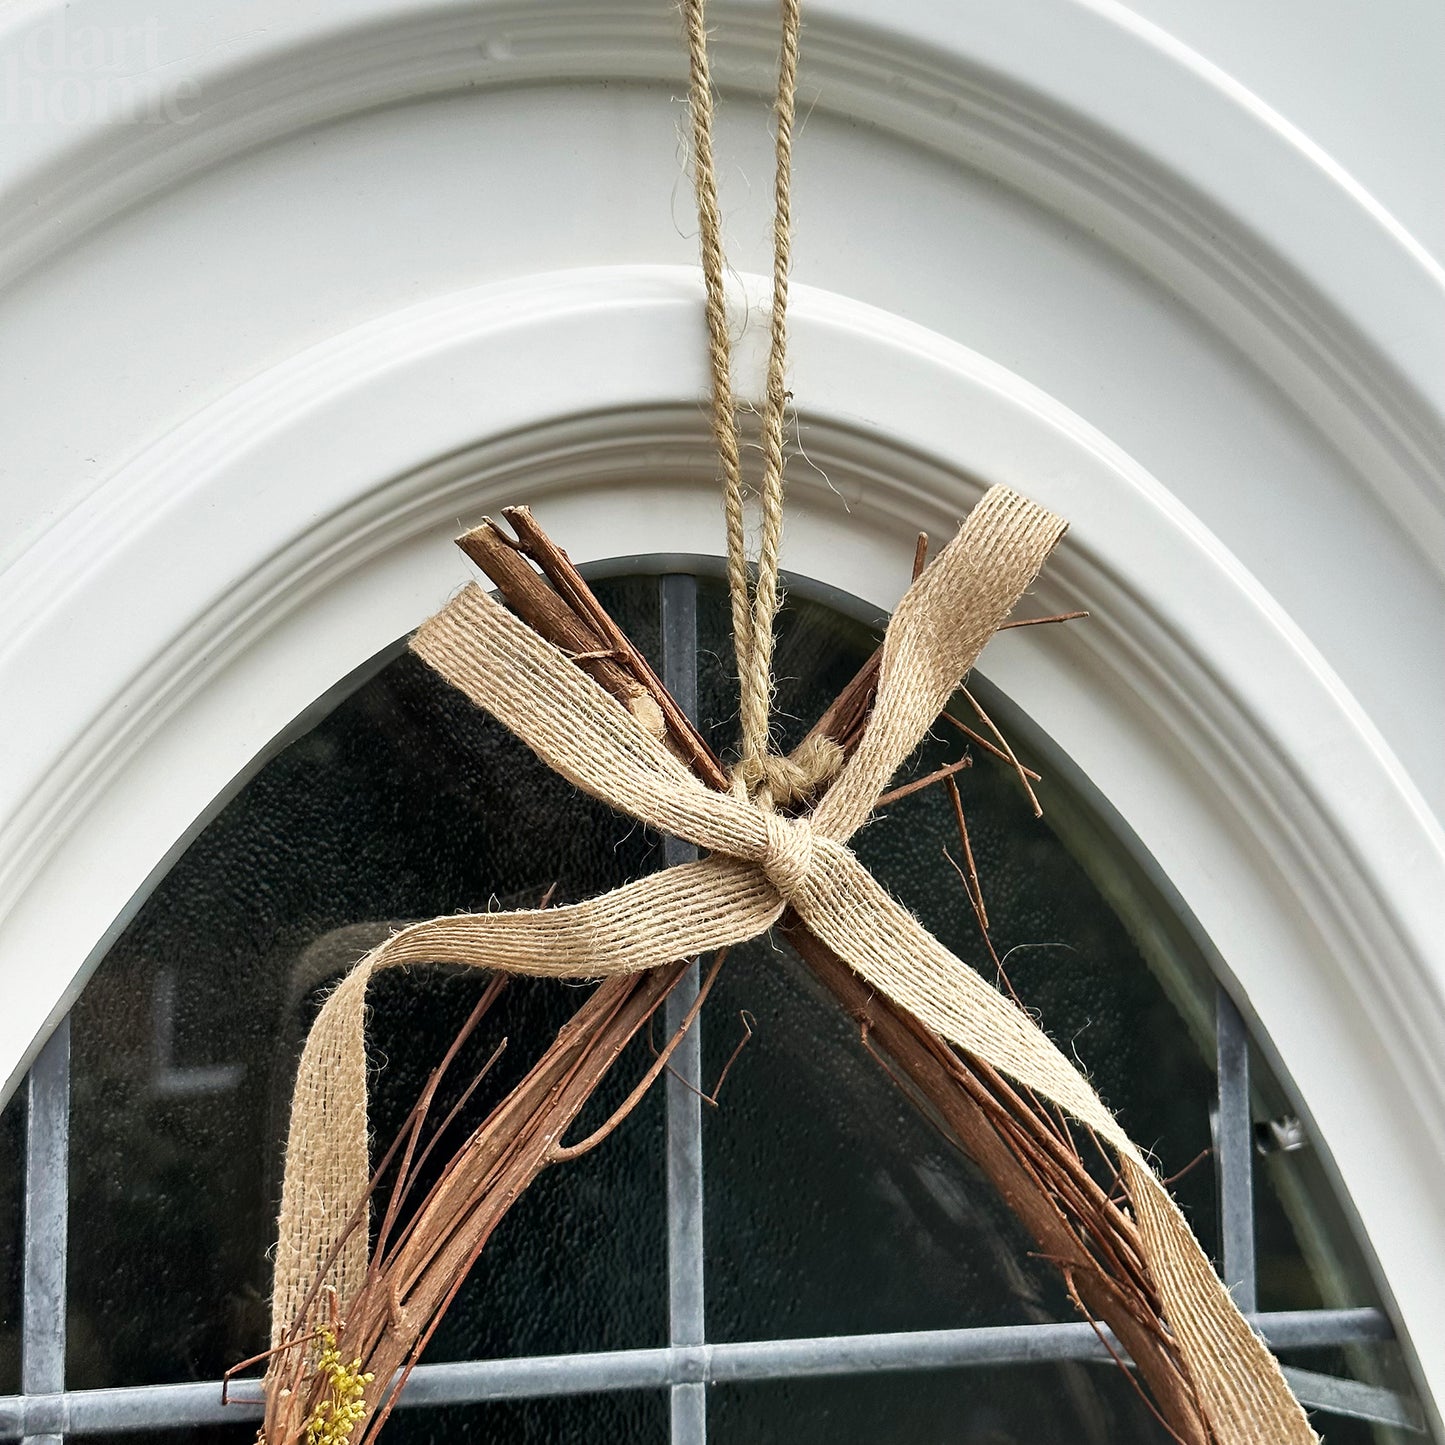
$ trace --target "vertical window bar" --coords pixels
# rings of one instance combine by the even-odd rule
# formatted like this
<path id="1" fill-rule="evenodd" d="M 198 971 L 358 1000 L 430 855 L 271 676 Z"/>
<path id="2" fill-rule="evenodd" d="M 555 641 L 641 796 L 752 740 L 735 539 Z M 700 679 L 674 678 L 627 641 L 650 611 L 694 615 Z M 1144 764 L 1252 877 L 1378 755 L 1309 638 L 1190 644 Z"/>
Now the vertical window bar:
<path id="1" fill-rule="evenodd" d="M 703 1200 L 701 1117 L 701 1019 L 696 1020 L 672 1059 L 672 1072 L 666 1077 L 669 1316 L 669 1343 L 675 1347 L 704 1343 Z M 661 580 L 662 680 L 686 715 L 697 720 L 697 583 L 691 575 L 665 575 Z M 701 1383 L 676 1383 L 670 1387 L 671 1445 L 706 1445 L 705 1388 Z M 696 960 L 684 980 L 666 1002 L 666 1024 L 669 1035 L 677 1029 L 696 997 L 701 973 Z M 668 866 L 696 859 L 695 846 L 669 837 L 664 842 L 664 858 Z"/>
<path id="2" fill-rule="evenodd" d="M 1217 1047 L 1218 1093 L 1216 1137 L 1220 1205 L 1223 1278 L 1241 1311 L 1249 1314 L 1257 1310 L 1255 1229 L 1253 1190 L 1253 1132 L 1250 1104 L 1248 1037 L 1242 1016 L 1224 988 L 1217 989 Z"/>
<path id="3" fill-rule="evenodd" d="M 56 1028 L 32 1066 L 28 1080 L 23 1262 L 21 1385 L 27 1395 L 57 1395 L 63 1390 L 66 1346 L 66 1261 L 68 1218 L 68 1170 L 70 1067 L 70 1025 L 68 1015 Z M 60 1445 L 63 1436 L 49 1433 L 27 1437 L 32 1445 Z"/>

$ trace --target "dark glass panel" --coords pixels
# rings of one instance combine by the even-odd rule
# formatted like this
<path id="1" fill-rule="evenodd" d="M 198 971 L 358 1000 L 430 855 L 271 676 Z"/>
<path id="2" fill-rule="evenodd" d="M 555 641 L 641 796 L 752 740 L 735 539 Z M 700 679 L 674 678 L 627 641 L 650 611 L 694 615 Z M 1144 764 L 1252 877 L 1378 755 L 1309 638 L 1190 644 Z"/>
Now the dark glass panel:
<path id="1" fill-rule="evenodd" d="M 79 1387 L 209 1377 L 263 1346 L 282 1136 L 296 1057 L 318 994 L 393 923 L 448 911 L 532 904 L 555 882 L 559 901 L 589 895 L 657 867 L 660 851 L 643 830 L 583 797 L 416 660 L 404 653 L 269 762 L 199 835 L 155 890 L 93 977 L 74 1013 L 69 1385 Z M 544 1180 L 506 1223 L 495 1254 L 445 1327 L 434 1354 L 659 1344 L 666 1328 L 659 1102 L 649 1102 L 608 1149 Z M 376 1138 L 388 1141 L 481 986 L 480 976 L 420 981 L 396 975 L 378 984 L 370 1049 L 388 1064 L 377 1088 Z M 515 985 L 477 1040 L 478 1049 L 510 1036 L 497 1087 L 518 1076 L 585 995 L 574 986 Z M 608 587 L 608 602 L 645 646 L 657 645 L 656 583 L 645 581 Z M 641 1061 L 625 1058 L 599 1108 L 634 1079 Z"/>
<path id="2" fill-rule="evenodd" d="M 488 1445 L 574 1445 L 578 1442 L 614 1442 L 623 1445 L 665 1445 L 669 1437 L 669 1403 L 666 1391 L 638 1391 L 534 1400 L 502 1401 L 478 1405 L 412 1409 L 395 1413 L 382 1433 L 386 1445 L 452 1445 L 456 1442 L 484 1442 Z"/>
<path id="3" fill-rule="evenodd" d="M 87 1445 L 135 1445 L 143 1439 L 150 1445 L 255 1445 L 258 1425 L 253 1423 L 219 1424 L 169 1430 L 137 1432 L 133 1431 L 79 1435 L 68 1437 Z"/>
<path id="4" fill-rule="evenodd" d="M 709 1395 L 709 1445 L 948 1445 L 1167 1445 L 1169 1436 L 1141 1406 L 1129 1380 L 1114 1366 L 1103 1363 L 1059 1364 L 768 1382 L 713 1388 Z"/>

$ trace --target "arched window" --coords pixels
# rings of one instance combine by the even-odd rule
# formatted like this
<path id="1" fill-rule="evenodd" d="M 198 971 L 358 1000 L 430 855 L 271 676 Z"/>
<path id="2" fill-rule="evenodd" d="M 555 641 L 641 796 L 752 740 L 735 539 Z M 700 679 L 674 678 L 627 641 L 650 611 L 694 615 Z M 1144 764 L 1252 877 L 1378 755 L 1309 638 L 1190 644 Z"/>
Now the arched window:
<path id="1" fill-rule="evenodd" d="M 250 1440 L 255 1408 L 220 1405 L 219 1373 L 263 1346 L 281 1136 L 298 1048 L 320 992 L 393 923 L 445 911 L 583 897 L 662 865 L 676 848 L 581 796 L 408 654 L 392 648 L 263 758 L 143 899 L 3 1115 L 0 1245 L 17 1265 L 1 1283 L 0 1439 Z M 545 1173 L 490 1243 L 416 1375 L 388 1438 L 722 1442 L 1156 1442 L 1166 1437 L 987 1181 L 898 1089 L 856 1025 L 786 946 L 768 938 L 734 951 L 675 1070 L 598 1152 Z M 1331 1445 L 1414 1438 L 1422 1418 L 1367 1259 L 1291 1095 L 1214 975 L 1210 945 L 1103 800 L 1007 698 L 976 679 L 986 706 L 1041 774 L 1042 823 L 1024 806 L 1015 772 L 946 724 L 910 766 L 915 780 L 960 757 L 964 827 L 949 793 L 936 783 L 897 797 L 856 840 L 868 867 L 962 957 L 981 956 L 964 850 L 971 854 L 1007 980 L 1159 1161 L 1202 1241 L 1280 1356 Z M 592 568 L 602 598 L 721 749 L 730 742 L 735 704 L 725 594 L 711 562 L 673 557 Z M 369 1047 L 380 1064 L 373 1125 L 387 1139 L 478 993 L 477 974 L 440 969 L 378 979 Z M 845 596 L 794 578 L 779 640 L 777 715 L 794 742 L 873 647 L 875 615 Z M 507 1050 L 461 1117 L 477 1118 L 525 1069 L 577 1006 L 579 985 L 515 979 L 470 1046 L 474 1068 L 506 1037 Z M 601 1118 L 648 1063 L 640 1038 L 593 1102 Z"/>

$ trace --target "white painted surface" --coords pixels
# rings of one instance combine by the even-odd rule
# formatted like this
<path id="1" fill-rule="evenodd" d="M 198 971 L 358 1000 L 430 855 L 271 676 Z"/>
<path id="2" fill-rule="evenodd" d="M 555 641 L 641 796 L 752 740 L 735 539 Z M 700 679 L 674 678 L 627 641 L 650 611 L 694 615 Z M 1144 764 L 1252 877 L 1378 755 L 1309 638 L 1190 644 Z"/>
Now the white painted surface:
<path id="1" fill-rule="evenodd" d="M 1445 7 L 1433 0 L 1391 0 L 1385 4 L 1335 0 L 1130 0 L 1130 9 L 1158 26 L 1245 86 L 1323 147 L 1439 259 L 1445 259 L 1445 157 L 1445 87 L 1441 83 L 1441 61 L 1445 54 Z"/>
<path id="2" fill-rule="evenodd" d="M 943 531 L 984 481 L 1006 480 L 1063 509 L 1076 525 L 1047 586 L 1095 610 L 1090 628 L 1000 640 L 987 667 L 1108 793 L 1208 929 L 1311 1111 L 1370 1237 L 1433 1391 L 1445 1398 L 1445 956 L 1437 924 L 1445 874 L 1440 617 L 1445 614 L 1445 295 L 1428 195 L 1439 195 L 1420 60 L 1439 17 L 1406 0 L 1375 6 L 1368 44 L 1345 0 L 1311 9 L 1314 68 L 1286 64 L 1290 9 L 1044 0 L 940 4 L 812 0 L 798 164 L 795 388 L 809 453 L 850 507 L 798 462 L 787 565 L 885 604 L 898 594 L 914 527 Z M 704 384 L 688 193 L 679 165 L 681 51 L 670 6 L 393 0 L 83 0 L 0 7 L 0 103 L 16 107 L 0 159 L 0 617 L 0 911 L 0 1053 L 12 1081 L 152 872 L 270 739 L 331 685 L 434 608 L 459 575 L 446 537 L 489 505 L 527 498 L 576 556 L 720 546 L 699 404 Z M 771 7 L 719 3 L 725 207 L 736 266 L 764 267 Z M 118 124 L 115 105 L 149 95 L 155 120 Z"/>

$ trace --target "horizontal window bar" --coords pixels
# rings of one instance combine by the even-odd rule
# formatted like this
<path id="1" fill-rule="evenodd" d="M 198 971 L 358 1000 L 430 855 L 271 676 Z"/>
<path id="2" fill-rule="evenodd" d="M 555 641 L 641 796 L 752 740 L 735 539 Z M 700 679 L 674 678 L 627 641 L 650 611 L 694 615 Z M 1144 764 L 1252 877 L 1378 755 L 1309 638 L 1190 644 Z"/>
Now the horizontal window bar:
<path id="1" fill-rule="evenodd" d="M 1417 1403 L 1390 1390 L 1356 1381 L 1287 1366 L 1282 1373 L 1302 1404 L 1334 1414 L 1375 1423 L 1397 1426 L 1415 1433 L 1426 1433 L 1424 1414 Z"/>
<path id="2" fill-rule="evenodd" d="M 681 1383 L 722 1383 L 858 1373 L 1109 1358 L 1090 1324 L 1072 1322 L 733 1343 L 423 1365 L 414 1370 L 401 1406 L 422 1406 L 659 1388 Z M 55 1433 L 77 1435 L 248 1420 L 260 1417 L 259 1383 L 245 1380 L 232 1385 L 233 1405 L 221 1406 L 219 1381 L 0 1397 L 0 1440 Z M 1250 1320 L 1275 1349 L 1390 1339 L 1393 1335 L 1388 1319 L 1376 1309 L 1267 1312 Z"/>

